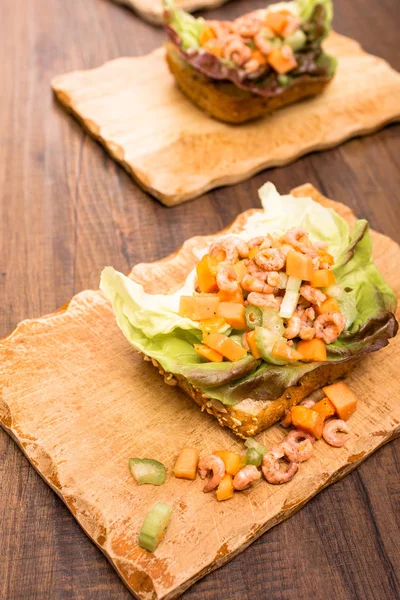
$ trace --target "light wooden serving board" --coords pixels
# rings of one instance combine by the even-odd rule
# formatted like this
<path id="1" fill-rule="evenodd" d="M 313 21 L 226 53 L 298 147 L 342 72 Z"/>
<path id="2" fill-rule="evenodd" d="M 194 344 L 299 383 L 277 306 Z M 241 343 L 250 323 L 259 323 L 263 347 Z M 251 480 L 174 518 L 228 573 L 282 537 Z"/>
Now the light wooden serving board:
<path id="1" fill-rule="evenodd" d="M 163 48 L 138 58 L 119 58 L 93 70 L 73 72 L 53 79 L 52 86 L 59 100 L 131 175 L 146 190 L 166 205 L 171 206 L 191 199 L 217 186 L 236 183 L 267 167 L 284 165 L 309 152 L 333 147 L 354 136 L 370 133 L 390 122 L 400 119 L 400 75 L 383 60 L 364 52 L 357 42 L 333 32 L 326 42 L 326 50 L 339 59 L 338 71 L 333 81 L 320 96 L 285 108 L 264 119 L 238 126 L 224 124 L 209 117 L 189 101 L 177 88 L 167 68 Z"/>
<path id="2" fill-rule="evenodd" d="M 291 515 L 322 489 L 345 475 L 383 444 L 400 435 L 399 373 L 400 369 L 400 336 L 391 341 L 389 347 L 364 359 L 348 381 L 360 400 L 358 410 L 348 423 L 353 433 L 345 448 L 335 449 L 320 441 L 316 443 L 314 456 L 300 467 L 299 472 L 289 485 L 273 486 L 262 481 L 252 490 L 236 494 L 232 500 L 218 504 L 213 493 L 204 495 L 200 479 L 193 482 L 175 479 L 170 473 L 182 445 L 198 447 L 203 455 L 223 448 L 243 451 L 243 444 L 228 430 L 222 429 L 212 417 L 200 411 L 193 401 L 177 388 L 166 385 L 155 369 L 132 349 L 116 325 L 111 308 L 99 291 L 84 291 L 73 298 L 67 310 L 37 319 L 22 322 L 12 334 L 0 343 L 0 422 L 44 479 L 63 500 L 86 532 L 108 558 L 130 590 L 142 600 L 175 599 L 195 581 L 234 557 L 265 531 Z M 196 262 L 195 253 L 211 239 L 197 237 L 186 242 L 179 252 L 163 261 L 134 267 L 130 276 L 143 283 L 148 292 L 173 291 Z M 153 555 L 137 546 L 138 533 L 145 514 L 157 500 L 173 504 L 174 512 L 166 537 Z M 373 231 L 374 256 L 378 266 L 391 286 L 400 294 L 400 248 L 390 239 Z M 168 469 L 167 481 L 163 487 L 137 486 L 128 471 L 128 459 L 133 456 L 145 456 L 162 460 Z M 312 195 L 316 200 L 333 207 L 349 221 L 355 220 L 351 211 L 341 204 L 328 201 L 308 184 L 294 191 L 298 195 Z M 278 424 L 259 437 L 268 446 L 283 438 L 286 432 Z M 252 210 L 239 216 L 229 231 L 240 231 Z"/>
<path id="3" fill-rule="evenodd" d="M 136 12 L 144 19 L 154 24 L 161 25 L 163 20 L 163 13 L 162 0 L 112 0 L 117 3 L 125 5 L 131 8 Z M 227 2 L 229 0 L 176 0 L 175 3 L 177 7 L 189 12 L 204 9 L 210 9 L 218 7 Z"/>

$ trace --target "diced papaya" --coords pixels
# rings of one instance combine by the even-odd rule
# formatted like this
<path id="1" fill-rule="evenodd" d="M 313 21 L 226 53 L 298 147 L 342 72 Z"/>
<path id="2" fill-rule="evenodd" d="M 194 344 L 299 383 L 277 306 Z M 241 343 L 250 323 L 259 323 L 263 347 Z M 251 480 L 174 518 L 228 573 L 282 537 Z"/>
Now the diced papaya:
<path id="1" fill-rule="evenodd" d="M 307 255 L 301 253 L 294 250 L 290 250 L 287 255 L 286 264 L 286 274 L 300 279 L 309 281 L 312 276 L 313 270 L 313 266 L 311 257 Z"/>
<path id="2" fill-rule="evenodd" d="M 297 428 L 319 439 L 321 438 L 324 424 L 324 417 L 316 411 L 306 407 L 297 405 L 291 408 L 292 424 L 295 428 Z"/>
<path id="3" fill-rule="evenodd" d="M 196 268 L 197 276 L 198 280 L 198 284 L 200 291 L 204 293 L 217 292 L 218 288 L 216 277 L 216 268 L 219 262 L 213 257 L 207 254 L 202 257 Z"/>
<path id="4" fill-rule="evenodd" d="M 258 253 L 260 250 L 260 248 L 256 246 L 252 248 L 251 248 L 249 252 L 249 259 L 253 259 Z"/>
<path id="5" fill-rule="evenodd" d="M 206 42 L 213 39 L 216 37 L 214 32 L 212 28 L 206 25 L 205 25 L 199 37 L 199 42 L 202 47 Z"/>
<path id="6" fill-rule="evenodd" d="M 203 334 L 207 334 L 211 333 L 216 332 L 223 326 L 227 324 L 226 323 L 225 321 L 222 317 L 218 316 L 216 316 L 209 319 L 207 319 L 201 322 L 201 327 Z"/>
<path id="7" fill-rule="evenodd" d="M 236 272 L 238 281 L 241 282 L 243 278 L 247 273 L 246 263 L 245 259 L 237 262 L 234 266 L 234 268 Z"/>
<path id="8" fill-rule="evenodd" d="M 256 344 L 255 335 L 255 329 L 244 334 L 245 338 L 246 341 L 250 349 L 250 351 L 254 358 L 259 359 L 261 358 L 261 354 Z"/>
<path id="9" fill-rule="evenodd" d="M 338 382 L 322 389 L 334 407 L 336 412 L 340 419 L 347 421 L 356 410 L 357 406 L 357 397 L 347 385 L 342 381 Z"/>
<path id="10" fill-rule="evenodd" d="M 246 463 L 246 457 L 230 451 L 222 450 L 220 451 L 214 451 L 213 454 L 217 455 L 223 460 L 225 467 L 225 472 L 233 476 L 234 476 L 238 473 L 240 469 L 244 467 Z"/>
<path id="11" fill-rule="evenodd" d="M 230 361 L 234 362 L 244 357 L 247 353 L 245 348 L 227 336 L 223 334 L 216 333 L 212 333 L 204 337 L 203 342 L 210 347 L 220 353 Z"/>
<path id="12" fill-rule="evenodd" d="M 335 415 L 335 409 L 333 405 L 327 397 L 325 397 L 314 405 L 311 409 L 321 414 L 324 418 L 324 420 Z"/>
<path id="13" fill-rule="evenodd" d="M 252 60 L 256 61 L 259 65 L 263 65 L 267 63 L 267 58 L 260 50 L 256 49 L 257 50 L 253 50 L 251 56 L 251 60 Z"/>
<path id="14" fill-rule="evenodd" d="M 173 470 L 175 477 L 187 479 L 192 480 L 196 479 L 198 465 L 199 459 L 199 453 L 198 449 L 189 447 L 183 447 L 180 452 L 178 458 L 176 462 Z"/>
<path id="15" fill-rule="evenodd" d="M 268 57 L 268 62 L 271 67 L 279 74 L 284 74 L 291 71 L 297 66 L 297 62 L 294 55 L 293 51 L 289 45 L 285 45 L 280 48 L 273 48 Z"/>
<path id="16" fill-rule="evenodd" d="M 334 257 L 325 250 L 321 250 L 318 252 L 322 263 L 323 261 L 329 265 L 333 265 L 334 263 Z"/>
<path id="17" fill-rule="evenodd" d="M 278 340 L 273 345 L 271 354 L 277 358 L 280 358 L 291 361 L 297 361 L 303 359 L 302 354 L 293 348 L 288 345 L 286 341 Z"/>
<path id="18" fill-rule="evenodd" d="M 286 24 L 283 28 L 281 32 L 282 37 L 287 37 L 293 34 L 298 29 L 301 22 L 300 18 L 294 15 L 288 17 Z"/>
<path id="19" fill-rule="evenodd" d="M 228 302 L 220 302 L 218 306 L 218 315 L 226 321 L 233 329 L 237 329 L 242 330 L 246 329 L 246 322 L 244 314 L 244 306 L 243 304 Z"/>
<path id="20" fill-rule="evenodd" d="M 222 362 L 223 360 L 223 356 L 222 354 L 206 345 L 202 344 L 194 344 L 194 348 L 197 353 L 202 357 L 212 362 Z"/>
<path id="21" fill-rule="evenodd" d="M 326 361 L 327 357 L 326 346 L 323 340 L 315 338 L 311 340 L 301 340 L 297 345 L 297 350 L 302 356 L 302 360 L 306 362 L 311 361 L 319 362 Z"/>
<path id="22" fill-rule="evenodd" d="M 225 474 L 217 488 L 216 492 L 216 496 L 218 501 L 222 501 L 227 500 L 233 497 L 234 493 L 233 479 L 231 475 Z"/>
<path id="23" fill-rule="evenodd" d="M 311 286 L 316 287 L 314 288 L 327 287 L 336 283 L 336 279 L 334 274 L 332 270 L 328 269 L 322 269 L 313 271 L 310 281 Z"/>
<path id="24" fill-rule="evenodd" d="M 316 312 L 319 314 L 324 314 L 334 312 L 341 312 L 340 306 L 337 300 L 333 298 L 328 298 L 318 307 L 316 307 Z"/>
<path id="25" fill-rule="evenodd" d="M 266 16 L 264 21 L 265 25 L 272 29 L 276 34 L 281 35 L 288 23 L 288 21 L 292 13 L 289 13 L 289 11 L 284 10 L 282 11 L 274 11 L 268 12 Z"/>
<path id="26" fill-rule="evenodd" d="M 199 295 L 195 296 L 180 296 L 179 314 L 184 317 L 197 321 L 202 321 L 217 316 L 217 310 L 219 302 L 219 297 L 216 295 Z"/>
<path id="27" fill-rule="evenodd" d="M 203 49 L 210 53 L 219 58 L 223 58 L 223 44 L 219 41 L 215 39 L 210 39 L 203 44 Z M 222 258 L 218 259 L 221 261 L 225 260 L 225 253 Z"/>
<path id="28" fill-rule="evenodd" d="M 230 293 L 223 290 L 218 291 L 218 296 L 221 302 L 231 302 L 244 304 L 244 300 L 243 293 L 242 289 L 239 287 L 234 293 Z"/>

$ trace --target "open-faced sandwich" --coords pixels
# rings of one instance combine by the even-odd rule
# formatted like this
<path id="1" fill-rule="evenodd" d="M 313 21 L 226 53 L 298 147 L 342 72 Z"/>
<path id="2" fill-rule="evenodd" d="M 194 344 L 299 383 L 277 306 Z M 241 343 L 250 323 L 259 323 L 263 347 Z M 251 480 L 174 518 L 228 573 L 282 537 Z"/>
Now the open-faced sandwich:
<path id="1" fill-rule="evenodd" d="M 320 93 L 333 77 L 337 61 L 323 51 L 322 42 L 329 32 L 333 13 L 332 0 L 295 0 L 288 2 L 280 2 L 244 15 L 234 21 L 207 21 L 202 18 L 197 18 L 175 8 L 172 0 L 165 0 L 165 27 L 170 39 L 166 49 L 167 62 L 181 90 L 199 107 L 215 118 L 232 123 L 240 123 L 260 117 L 294 102 Z"/>
<path id="2" fill-rule="evenodd" d="M 313 391 L 345 376 L 364 355 L 386 346 L 398 329 L 394 313 L 397 298 L 380 274 L 371 258 L 371 240 L 366 220 L 357 221 L 351 232 L 347 222 L 335 212 L 306 197 L 280 196 L 272 184 L 268 183 L 259 190 L 264 210 L 254 212 L 238 234 L 216 238 L 198 257 L 198 264 L 188 276 L 182 288 L 171 295 L 152 295 L 145 293 L 142 286 L 108 266 L 102 273 L 101 288 L 112 303 L 118 324 L 131 344 L 156 366 L 169 384 L 178 384 L 204 409 L 217 417 L 221 425 L 229 427 L 242 437 L 252 436 L 281 419 L 290 407 L 297 404 Z"/>

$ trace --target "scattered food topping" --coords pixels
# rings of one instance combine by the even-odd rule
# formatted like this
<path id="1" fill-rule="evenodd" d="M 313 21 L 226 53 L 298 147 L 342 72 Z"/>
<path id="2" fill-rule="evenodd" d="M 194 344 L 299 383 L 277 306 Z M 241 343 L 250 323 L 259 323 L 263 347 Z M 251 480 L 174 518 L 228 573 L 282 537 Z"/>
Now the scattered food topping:
<path id="1" fill-rule="evenodd" d="M 157 502 L 152 508 L 147 515 L 140 530 L 139 539 L 139 546 L 151 552 L 154 552 L 162 539 L 169 524 L 172 515 L 173 509 L 170 505 L 162 502 Z"/>
<path id="2" fill-rule="evenodd" d="M 164 484 L 166 477 L 166 470 L 164 465 L 160 462 L 156 460 L 145 458 L 141 459 L 137 458 L 131 458 L 129 461 L 129 468 L 132 475 L 138 484 L 138 485 L 147 484 L 158 486 Z"/>
<path id="3" fill-rule="evenodd" d="M 197 472 L 199 460 L 199 453 L 198 449 L 190 447 L 185 447 L 181 449 L 173 470 L 175 477 L 187 479 L 192 480 L 196 479 Z"/>
<path id="4" fill-rule="evenodd" d="M 345 421 L 349 419 L 352 414 L 356 411 L 357 405 L 357 399 L 355 395 L 343 381 L 340 381 L 332 385 L 324 387 L 323 390 L 326 395 L 334 407 L 339 418 Z"/>

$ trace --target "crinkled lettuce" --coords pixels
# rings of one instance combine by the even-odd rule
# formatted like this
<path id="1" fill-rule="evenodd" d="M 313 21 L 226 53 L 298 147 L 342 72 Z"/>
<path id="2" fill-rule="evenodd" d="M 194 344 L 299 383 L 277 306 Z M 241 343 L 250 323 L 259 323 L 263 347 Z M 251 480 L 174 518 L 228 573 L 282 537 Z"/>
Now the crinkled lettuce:
<path id="1" fill-rule="evenodd" d="M 296 0 L 295 4 L 296 4 L 299 15 L 303 21 L 309 20 L 318 5 L 322 5 L 325 10 L 324 23 L 326 30 L 330 29 L 333 17 L 333 4 L 332 0 Z"/>
<path id="2" fill-rule="evenodd" d="M 117 322 L 127 339 L 136 349 L 158 361 L 165 371 L 184 376 L 195 387 L 226 404 L 233 405 L 248 397 L 257 400 L 275 400 L 289 387 L 296 384 L 303 375 L 318 367 L 321 363 L 297 363 L 279 366 L 256 360 L 250 354 L 238 362 L 206 363 L 195 352 L 193 344 L 201 341 L 202 333 L 197 323 L 178 314 L 180 295 L 191 295 L 194 290 L 194 271 L 189 275 L 184 286 L 173 295 L 151 295 L 144 292 L 142 286 L 107 266 L 102 273 L 100 287 L 112 304 Z M 394 313 L 398 300 L 377 269 L 371 257 L 372 245 L 368 225 L 364 220 L 357 221 L 351 232 L 347 222 L 331 209 L 326 208 L 307 197 L 280 196 L 275 187 L 269 182 L 259 190 L 264 211 L 251 216 L 240 235 L 244 240 L 269 233 L 279 236 L 292 227 L 302 227 L 308 231 L 312 240 L 326 242 L 335 262 L 334 270 L 338 285 L 329 289 L 329 295 L 336 296 L 346 319 L 346 328 L 336 342 L 327 346 L 329 362 L 342 362 L 385 347 L 398 330 Z"/>

